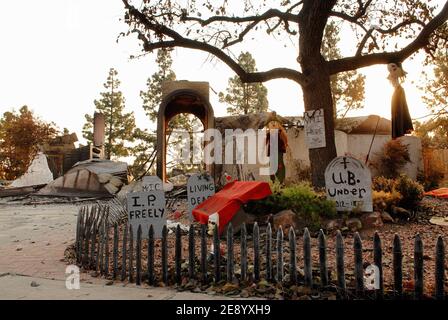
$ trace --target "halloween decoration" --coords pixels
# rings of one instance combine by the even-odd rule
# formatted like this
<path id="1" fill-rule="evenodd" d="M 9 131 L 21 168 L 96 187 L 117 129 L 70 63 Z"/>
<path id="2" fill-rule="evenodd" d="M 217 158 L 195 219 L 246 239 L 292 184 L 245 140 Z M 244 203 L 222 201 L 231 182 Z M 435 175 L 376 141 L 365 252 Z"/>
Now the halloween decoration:
<path id="1" fill-rule="evenodd" d="M 258 181 L 234 181 L 226 185 L 214 195 L 208 198 L 193 209 L 192 213 L 195 220 L 203 224 L 207 224 L 209 232 L 213 230 L 216 224 L 218 227 L 219 236 L 221 236 L 224 232 L 228 223 L 231 222 L 234 227 L 234 232 L 237 223 L 233 218 L 237 215 L 241 208 L 241 206 L 253 200 L 260 200 L 265 198 L 272 194 L 269 183 Z"/>
<path id="2" fill-rule="evenodd" d="M 219 228 L 219 215 L 217 212 L 212 214 L 208 217 L 208 234 L 212 236 L 214 232 L 215 226 L 216 224 Z"/>
<path id="3" fill-rule="evenodd" d="M 282 124 L 279 121 L 275 120 L 268 123 L 267 128 L 268 129 L 266 137 L 267 155 L 270 156 L 270 134 L 271 130 L 278 130 L 278 151 L 277 149 L 278 155 L 278 169 L 275 174 L 271 175 L 271 179 L 274 183 L 277 178 L 282 184 L 285 181 L 286 171 L 284 161 L 284 155 L 287 151 L 288 145 L 288 139 L 286 131 Z"/>
<path id="4" fill-rule="evenodd" d="M 404 135 L 410 133 L 414 130 L 408 107 L 404 90 L 401 84 L 405 77 L 407 73 L 403 69 L 401 63 L 389 63 L 388 66 L 389 75 L 388 78 L 391 83 L 395 89 L 392 97 L 391 108 L 392 134 L 392 139 L 395 139 Z"/>

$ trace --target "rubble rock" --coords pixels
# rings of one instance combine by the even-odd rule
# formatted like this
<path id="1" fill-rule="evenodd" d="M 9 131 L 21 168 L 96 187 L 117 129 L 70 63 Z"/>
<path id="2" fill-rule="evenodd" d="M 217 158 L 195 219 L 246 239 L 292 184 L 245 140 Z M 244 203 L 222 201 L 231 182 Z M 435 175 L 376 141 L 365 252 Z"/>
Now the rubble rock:
<path id="1" fill-rule="evenodd" d="M 253 226 L 258 220 L 257 221 L 257 216 L 256 216 L 252 214 L 247 213 L 246 216 L 246 221 L 245 219 L 246 227 L 249 226 Z"/>
<path id="2" fill-rule="evenodd" d="M 174 222 L 170 220 L 167 220 L 167 229 L 173 232 L 176 230 L 178 225 L 180 226 L 181 231 L 186 232 L 190 231 L 189 230 L 189 226 L 183 224 L 179 222 Z"/>
<path id="3" fill-rule="evenodd" d="M 349 230 L 353 232 L 358 231 L 362 229 L 363 225 L 360 219 L 356 218 L 351 218 L 346 221 L 346 226 L 347 226 Z"/>
<path id="4" fill-rule="evenodd" d="M 342 228 L 343 224 L 343 220 L 341 219 L 331 219 L 333 220 L 329 220 L 325 223 L 324 224 L 325 229 L 328 231 L 334 231 Z"/>
<path id="5" fill-rule="evenodd" d="M 118 188 L 120 188 L 123 184 L 122 180 L 119 178 L 115 176 L 112 176 L 110 180 L 109 179 L 109 183 Z"/>
<path id="6" fill-rule="evenodd" d="M 377 212 L 372 212 L 374 213 L 368 213 L 361 216 L 361 220 L 362 224 L 365 229 L 376 228 L 382 227 L 384 225 L 381 217 L 381 213 Z"/>
<path id="7" fill-rule="evenodd" d="M 430 223 L 435 225 L 444 226 L 448 226 L 448 217 L 433 217 L 430 219 Z"/>
<path id="8" fill-rule="evenodd" d="M 410 216 L 411 218 L 411 213 L 407 210 L 403 208 L 395 206 L 393 206 L 392 209 L 392 214 L 396 217 L 400 219 L 408 219 Z"/>
<path id="9" fill-rule="evenodd" d="M 235 292 L 239 291 L 239 285 L 230 283 L 227 283 L 223 286 L 222 291 L 224 294 L 237 293 Z"/>
<path id="10" fill-rule="evenodd" d="M 243 289 L 240 294 L 240 297 L 245 298 L 249 298 L 250 296 L 249 292 L 248 291 L 248 290 Z"/>
<path id="11" fill-rule="evenodd" d="M 174 188 L 174 184 L 170 182 L 165 182 L 167 183 L 163 183 L 163 189 L 165 192 L 169 192 L 173 190 Z"/>
<path id="12" fill-rule="evenodd" d="M 97 175 L 98 177 L 98 181 L 103 184 L 105 184 L 109 182 L 113 176 L 111 175 L 113 174 L 106 173 L 102 173 Z"/>
<path id="13" fill-rule="evenodd" d="M 237 234 L 241 229 L 243 223 L 246 223 L 247 225 L 247 214 L 244 210 L 243 208 L 240 208 L 237 213 L 233 216 L 230 222 L 232 223 L 233 230 L 234 234 Z M 224 230 L 224 234 L 228 233 L 227 232 L 227 225 L 226 228 Z"/>
<path id="14" fill-rule="evenodd" d="M 182 174 L 175 176 L 169 179 L 169 180 L 174 186 L 179 187 L 187 185 L 188 179 L 189 177 L 183 174 Z"/>
<path id="15" fill-rule="evenodd" d="M 394 221 L 394 220 L 390 214 L 386 212 L 382 212 L 381 215 L 382 221 L 386 223 L 393 223 Z"/>
<path id="16" fill-rule="evenodd" d="M 119 190 L 117 187 L 110 183 L 108 183 L 104 185 L 105 188 L 108 192 L 112 194 L 116 194 Z"/>
<path id="17" fill-rule="evenodd" d="M 126 204 L 126 197 L 128 193 L 133 192 L 138 192 L 143 191 L 142 186 L 142 182 L 140 181 L 134 181 L 129 184 L 122 187 L 120 191 L 121 192 L 118 192 L 117 196 L 120 202 L 124 205 Z"/>
<path id="18" fill-rule="evenodd" d="M 290 210 L 284 210 L 274 215 L 273 220 L 273 226 L 275 230 L 278 230 L 281 226 L 282 228 L 284 233 L 286 236 L 288 231 L 289 233 L 289 228 L 292 227 L 296 230 L 299 228 L 299 220 L 297 215 L 294 211 Z"/>

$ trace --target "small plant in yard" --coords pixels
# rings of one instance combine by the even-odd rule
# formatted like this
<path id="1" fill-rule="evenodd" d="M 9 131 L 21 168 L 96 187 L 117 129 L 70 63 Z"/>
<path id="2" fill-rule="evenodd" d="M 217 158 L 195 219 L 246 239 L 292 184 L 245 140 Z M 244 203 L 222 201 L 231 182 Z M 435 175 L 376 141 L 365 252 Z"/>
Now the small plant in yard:
<path id="1" fill-rule="evenodd" d="M 383 177 L 375 177 L 372 184 L 373 194 L 373 203 L 375 211 L 390 211 L 394 205 L 396 206 L 412 210 L 417 206 L 422 199 L 424 194 L 424 189 L 422 185 L 402 173 L 397 179 L 390 179 Z"/>
<path id="2" fill-rule="evenodd" d="M 379 175 L 388 178 L 395 178 L 399 176 L 401 170 L 407 163 L 411 162 L 409 151 L 409 146 L 402 143 L 399 139 L 387 141 L 382 149 L 382 151 L 376 154 L 376 158 L 371 162 L 371 166 L 376 169 Z"/>
<path id="3" fill-rule="evenodd" d="M 400 202 L 402 198 L 402 196 L 398 191 L 394 190 L 390 192 L 380 191 L 376 191 L 374 190 L 372 194 L 373 207 L 375 211 L 381 212 L 388 211 L 386 212 L 391 212 L 392 206 L 397 206 Z"/>
<path id="4" fill-rule="evenodd" d="M 391 193 L 394 189 L 395 185 L 395 180 L 393 179 L 387 178 L 383 176 L 378 176 L 373 178 L 372 185 L 372 189 L 376 191 L 382 191 L 387 193 Z"/>
<path id="5" fill-rule="evenodd" d="M 266 213 L 277 213 L 283 210 L 289 209 L 293 211 L 308 225 L 310 229 L 318 229 L 321 225 L 321 218 L 332 218 L 336 216 L 336 210 L 334 202 L 328 201 L 325 197 L 326 194 L 315 192 L 309 183 L 301 183 L 282 188 L 273 184 L 271 187 L 273 194 L 265 199 L 260 201 L 249 203 L 246 208 L 246 211 L 256 214 L 261 212 Z"/>
<path id="6" fill-rule="evenodd" d="M 396 182 L 395 189 L 402 195 L 402 199 L 400 200 L 399 205 L 404 208 L 411 209 L 415 209 L 415 208 L 423 198 L 424 194 L 424 189 L 422 185 L 416 181 L 411 179 L 405 175 L 401 175 Z"/>

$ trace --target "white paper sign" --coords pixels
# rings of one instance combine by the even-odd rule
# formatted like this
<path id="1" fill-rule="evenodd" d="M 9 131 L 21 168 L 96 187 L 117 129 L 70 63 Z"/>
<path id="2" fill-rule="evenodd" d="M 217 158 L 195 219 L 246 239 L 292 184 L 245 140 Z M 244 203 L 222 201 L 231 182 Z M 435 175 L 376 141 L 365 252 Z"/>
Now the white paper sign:
<path id="1" fill-rule="evenodd" d="M 142 179 L 142 187 L 143 191 L 149 192 L 157 190 L 162 191 L 163 191 L 163 184 L 161 180 L 158 176 L 144 176 Z"/>
<path id="2" fill-rule="evenodd" d="M 127 194 L 127 203 L 128 223 L 132 226 L 133 230 L 134 240 L 136 239 L 139 225 L 142 227 L 142 239 L 147 238 L 150 225 L 153 225 L 154 231 L 154 238 L 161 238 L 163 225 L 166 225 L 166 220 L 165 195 L 163 190 L 155 190 L 150 192 L 135 192 Z"/>
<path id="3" fill-rule="evenodd" d="M 325 132 L 324 109 L 315 109 L 317 110 L 307 111 L 304 112 L 304 126 L 306 137 L 307 144 L 309 149 L 318 148 L 322 148 L 326 146 Z"/>
<path id="4" fill-rule="evenodd" d="M 336 209 L 339 211 L 350 211 L 353 209 L 358 208 L 364 212 L 373 212 L 372 197 L 372 191 L 371 186 L 372 182 L 370 170 L 360 161 L 351 157 L 345 156 L 343 157 L 338 157 L 331 161 L 327 167 L 325 173 L 325 179 L 327 199 L 336 201 Z"/>
<path id="5" fill-rule="evenodd" d="M 213 178 L 207 175 L 196 174 L 191 176 L 188 180 L 187 186 L 188 206 L 188 210 L 190 219 L 193 220 L 192 212 L 194 208 L 208 198 L 215 194 L 215 187 Z"/>

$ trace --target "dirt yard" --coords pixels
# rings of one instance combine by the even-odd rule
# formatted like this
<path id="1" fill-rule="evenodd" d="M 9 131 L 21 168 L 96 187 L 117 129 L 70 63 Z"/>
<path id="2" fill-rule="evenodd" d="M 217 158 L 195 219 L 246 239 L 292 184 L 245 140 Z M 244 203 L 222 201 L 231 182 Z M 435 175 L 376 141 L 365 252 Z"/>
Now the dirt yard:
<path id="1" fill-rule="evenodd" d="M 64 260 L 66 248 L 74 243 L 76 216 L 81 204 L 73 205 L 62 204 L 29 206 L 18 203 L 13 204 L 2 202 L 0 206 L 0 274 L 16 274 L 49 279 L 65 280 L 65 268 L 68 262 Z M 439 235 L 448 241 L 448 227 L 433 225 L 428 220 L 433 216 L 448 216 L 448 201 L 425 198 L 423 204 L 434 209 L 410 221 L 385 224 L 378 232 L 382 240 L 385 289 L 390 290 L 393 284 L 392 269 L 392 243 L 394 234 L 398 234 L 402 241 L 403 255 L 403 279 L 405 290 L 413 290 L 413 251 L 415 234 L 420 234 L 424 244 L 424 276 L 425 294 L 432 295 L 434 290 L 435 244 Z M 259 286 L 229 285 L 224 282 L 217 286 L 211 284 L 204 286 L 184 281 L 179 290 L 197 293 L 206 293 L 213 296 L 222 294 L 236 298 L 261 297 L 273 299 L 300 298 L 300 295 L 291 296 L 285 293 L 289 289 L 285 287 L 272 286 L 263 282 L 264 289 Z M 349 288 L 354 282 L 353 271 L 354 267 L 353 244 L 353 233 L 344 236 L 346 276 Z M 364 230 L 360 233 L 363 243 L 363 258 L 365 263 L 373 263 L 373 236 L 376 230 Z M 328 249 L 327 253 L 331 278 L 334 282 L 336 278 L 335 265 L 335 234 L 327 235 Z M 301 234 L 297 234 L 297 258 L 299 282 L 303 281 L 303 243 Z M 315 283 L 319 283 L 317 238 L 312 237 L 313 274 Z M 188 225 L 188 218 L 182 212 L 184 207 L 180 204 L 168 216 L 169 220 Z M 169 234 L 169 261 L 171 278 L 174 273 L 173 263 L 174 259 L 174 233 Z M 265 270 L 265 233 L 262 225 L 260 240 L 262 270 Z M 238 277 L 239 268 L 240 246 L 239 238 L 237 236 L 234 243 L 235 268 Z M 155 242 L 156 266 L 156 275 L 160 280 L 160 252 L 161 244 L 159 240 Z M 285 237 L 284 250 L 285 280 L 288 280 L 289 256 L 289 246 Z M 248 241 L 249 253 L 249 270 L 253 269 L 252 261 L 253 249 L 251 234 L 249 233 Z M 98 275 L 89 271 L 81 275 L 82 281 L 93 282 Z M 188 246 L 187 235 L 183 232 L 183 259 L 188 259 Z M 200 242 L 197 236 L 196 243 L 197 270 L 199 273 Z M 225 239 L 221 240 L 224 252 L 222 270 L 225 279 Z M 143 241 L 143 266 L 145 266 L 147 243 Z M 189 269 L 185 261 L 182 266 L 184 273 Z M 274 267 L 277 258 L 274 250 L 272 257 Z M 209 271 L 211 275 L 213 264 L 210 260 Z M 208 245 L 210 249 L 212 238 L 208 237 Z M 275 239 L 273 239 L 273 249 L 277 246 Z M 119 269 L 121 266 L 121 259 L 119 259 Z M 265 277 L 264 271 L 260 276 Z M 444 269 L 448 270 L 448 263 Z"/>
<path id="2" fill-rule="evenodd" d="M 417 215 L 409 221 L 402 221 L 386 224 L 378 230 L 362 230 L 360 234 L 363 244 L 363 260 L 365 265 L 373 262 L 373 237 L 376 231 L 381 236 L 383 252 L 383 266 L 385 291 L 389 292 L 393 289 L 392 254 L 392 246 L 394 235 L 398 234 L 401 240 L 403 252 L 403 285 L 405 290 L 410 292 L 414 289 L 413 278 L 414 240 L 416 234 L 420 234 L 424 244 L 424 280 L 425 294 L 431 296 L 434 292 L 435 246 L 438 236 L 442 236 L 446 242 L 448 238 L 448 227 L 433 225 L 428 220 L 433 216 L 448 216 L 448 201 L 425 198 L 422 205 L 433 209 Z M 236 280 L 233 286 L 223 282 L 217 286 L 210 284 L 204 286 L 197 283 L 192 283 L 185 277 L 182 285 L 178 289 L 197 292 L 222 294 L 242 297 L 253 296 L 269 298 L 285 298 L 287 287 L 280 288 L 265 284 L 266 288 L 251 290 L 252 286 L 247 287 Z M 346 278 L 348 287 L 354 287 L 354 264 L 353 233 L 344 234 Z M 331 280 L 336 283 L 335 240 L 335 234 L 327 234 L 327 253 Z M 168 254 L 170 282 L 174 285 L 174 257 L 175 237 L 171 229 L 168 239 Z M 318 240 L 314 234 L 311 242 L 312 248 L 313 272 L 315 283 L 319 283 L 319 265 Z M 303 239 L 300 232 L 297 236 L 297 259 L 299 278 L 299 283 L 303 281 Z M 164 286 L 161 282 L 161 240 L 155 240 L 155 261 L 156 277 L 159 285 Z M 179 222 L 185 225 L 189 224 L 186 214 L 182 213 L 184 207 L 180 203 L 173 212 L 169 213 L 168 219 L 174 222 Z M 187 233 L 183 231 L 182 242 L 182 256 L 183 260 L 182 269 L 185 276 L 188 271 L 188 244 Z M 261 226 L 260 243 L 262 271 L 261 278 L 265 277 L 265 260 L 266 241 L 265 226 Z M 284 238 L 284 252 L 285 284 L 289 278 L 289 250 L 288 239 Z M 237 279 L 239 275 L 240 253 L 240 243 L 238 235 L 234 242 L 235 268 Z M 249 271 L 253 270 L 253 244 L 251 235 L 249 231 L 248 241 Z M 146 277 L 147 241 L 143 240 L 142 246 L 143 272 L 143 281 Z M 221 239 L 222 250 L 224 254 L 222 258 L 222 274 L 225 279 L 226 263 L 226 239 Z M 196 270 L 199 275 L 200 240 L 199 235 L 196 235 Z M 272 261 L 275 270 L 277 258 L 275 251 L 276 243 L 274 230 L 273 235 Z M 213 274 L 213 261 L 209 259 L 209 275 Z M 121 250 L 119 250 L 118 266 L 121 270 Z M 212 239 L 208 237 L 208 247 L 210 250 Z M 112 260 L 108 269 L 112 271 Z M 121 225 L 120 232 L 120 238 L 123 234 Z M 195 225 L 198 233 L 200 225 Z M 110 244 L 110 252 L 112 252 L 112 244 Z M 444 269 L 448 270 L 448 263 Z M 121 248 L 121 239 L 119 249 Z"/>

